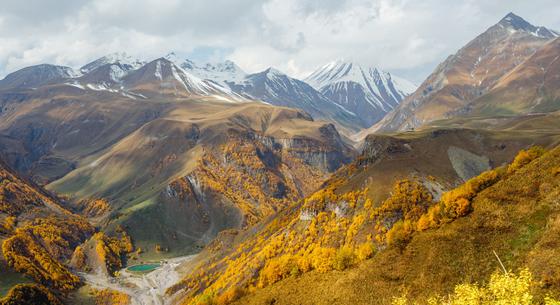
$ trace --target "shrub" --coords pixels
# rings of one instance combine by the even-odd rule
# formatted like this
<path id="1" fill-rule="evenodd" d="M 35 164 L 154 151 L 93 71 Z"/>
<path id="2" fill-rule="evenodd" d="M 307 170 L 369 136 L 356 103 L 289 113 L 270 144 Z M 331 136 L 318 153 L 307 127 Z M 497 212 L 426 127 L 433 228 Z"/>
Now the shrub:
<path id="1" fill-rule="evenodd" d="M 523 269 L 518 275 L 511 273 L 496 272 L 492 275 L 488 284 L 481 287 L 475 284 L 461 284 L 456 286 L 453 293 L 446 299 L 441 297 L 431 298 L 428 302 L 429 304 L 454 305 L 492 305 L 497 304 L 510 305 L 528 305 L 537 304 L 533 299 L 530 288 L 533 283 L 531 274 L 527 269 Z M 392 305 L 403 305 L 412 304 L 405 296 L 393 298 Z M 546 305 L 557 305 L 559 302 L 548 297 L 544 299 Z"/>
<path id="2" fill-rule="evenodd" d="M 285 255 L 278 258 L 271 259 L 260 272 L 259 285 L 260 287 L 264 287 L 268 285 L 272 284 L 288 276 L 292 269 L 295 264 L 292 258 Z"/>
<path id="3" fill-rule="evenodd" d="M 325 272 L 329 271 L 333 269 L 333 261 L 336 255 L 337 251 L 333 248 L 316 247 L 311 254 L 311 260 L 313 268 L 320 272 Z"/>
<path id="4" fill-rule="evenodd" d="M 343 246 L 337 250 L 335 258 L 333 263 L 333 267 L 337 270 L 344 270 L 354 265 L 356 261 L 356 256 L 351 248 L 347 246 Z"/>
<path id="5" fill-rule="evenodd" d="M 6 231 L 10 232 L 14 230 L 16 226 L 16 217 L 14 216 L 10 216 L 6 217 L 2 226 L 3 226 Z"/>
<path id="6" fill-rule="evenodd" d="M 371 258 L 375 254 L 376 248 L 375 250 L 375 245 L 371 242 L 365 242 L 358 246 L 356 250 L 356 255 L 358 259 L 358 260 L 362 261 Z"/>
<path id="7" fill-rule="evenodd" d="M 231 303 L 237 300 L 242 297 L 245 293 L 244 289 L 236 286 L 235 287 L 231 287 L 218 297 L 216 299 L 216 304 L 219 305 L 226 305 Z"/>
<path id="8" fill-rule="evenodd" d="M 462 185 L 454 189 L 443 194 L 441 200 L 445 208 L 446 216 L 452 219 L 467 215 L 471 210 L 471 200 L 480 192 L 498 182 L 501 177 L 499 170 L 490 170 L 482 173 L 478 176 L 471 179 Z"/>
<path id="9" fill-rule="evenodd" d="M 313 267 L 311 258 L 307 255 L 300 255 L 296 258 L 296 262 L 298 270 L 303 273 L 310 271 Z"/>
<path id="10" fill-rule="evenodd" d="M 124 293 L 118 291 L 107 289 L 101 290 L 93 290 L 93 294 L 95 295 L 95 301 L 97 305 L 126 305 L 130 304 L 130 296 Z"/>
<path id="11" fill-rule="evenodd" d="M 210 292 L 206 292 L 198 297 L 194 303 L 194 304 L 201 305 L 216 305 L 216 297 L 214 292 L 212 291 L 208 291 Z"/>
<path id="12" fill-rule="evenodd" d="M 521 150 L 516 156 L 513 161 L 509 166 L 507 172 L 512 173 L 516 171 L 529 163 L 533 160 L 541 156 L 545 153 L 545 149 L 539 146 L 534 146 L 526 150 Z"/>
<path id="13" fill-rule="evenodd" d="M 410 220 L 406 220 L 404 221 L 400 220 L 394 224 L 392 228 L 387 232 L 386 238 L 388 245 L 394 245 L 400 247 L 404 247 L 410 239 L 412 234 L 414 230 L 414 226 Z"/>

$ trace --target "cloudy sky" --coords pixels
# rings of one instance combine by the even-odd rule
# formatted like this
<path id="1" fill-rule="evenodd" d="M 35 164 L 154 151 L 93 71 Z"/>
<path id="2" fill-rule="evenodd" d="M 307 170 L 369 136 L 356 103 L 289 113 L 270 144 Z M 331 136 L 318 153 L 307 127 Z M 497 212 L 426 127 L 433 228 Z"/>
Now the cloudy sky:
<path id="1" fill-rule="evenodd" d="M 2 0 L 0 15 L 0 76 L 26 66 L 42 63 L 51 63 L 78 67 L 107 53 L 122 51 L 143 59 L 154 59 L 173 51 L 182 56 L 201 61 L 233 60 L 248 72 L 256 72 L 271 66 L 297 77 L 303 77 L 319 66 L 335 59 L 350 60 L 392 71 L 419 83 L 442 60 L 511 11 L 523 17 L 535 25 L 544 25 L 553 29 L 560 29 L 560 1 L 554 0 L 368 0 L 130 0 Z"/>

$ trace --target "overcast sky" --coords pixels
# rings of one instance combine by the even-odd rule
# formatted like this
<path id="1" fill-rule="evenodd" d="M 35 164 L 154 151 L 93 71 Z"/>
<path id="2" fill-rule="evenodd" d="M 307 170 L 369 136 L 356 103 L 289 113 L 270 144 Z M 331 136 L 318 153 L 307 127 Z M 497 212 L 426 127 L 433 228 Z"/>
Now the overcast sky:
<path id="1" fill-rule="evenodd" d="M 303 77 L 319 66 L 336 59 L 350 60 L 392 71 L 419 84 L 433 69 L 436 65 L 467 42 L 512 11 L 534 24 L 560 30 L 560 1 L 554 0 L 340 0 L 103 0 L 2 0 L 0 12 L 0 77 L 26 66 L 42 63 L 51 63 L 78 67 L 107 53 L 124 51 L 139 58 L 151 60 L 173 51 L 182 56 L 201 61 L 233 60 L 248 72 L 256 72 L 272 66 L 293 76 Z"/>

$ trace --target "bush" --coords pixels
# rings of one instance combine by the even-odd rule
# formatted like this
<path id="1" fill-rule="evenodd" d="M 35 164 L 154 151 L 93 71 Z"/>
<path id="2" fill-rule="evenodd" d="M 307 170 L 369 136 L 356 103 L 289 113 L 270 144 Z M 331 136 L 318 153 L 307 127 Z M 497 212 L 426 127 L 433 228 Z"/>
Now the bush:
<path id="1" fill-rule="evenodd" d="M 497 304 L 510 305 L 532 305 L 538 303 L 533 301 L 533 297 L 530 292 L 530 288 L 533 283 L 531 274 L 527 269 L 523 269 L 518 275 L 511 273 L 496 272 L 492 275 L 488 284 L 486 287 L 481 287 L 475 284 L 461 284 L 456 286 L 453 293 L 446 299 L 439 297 L 430 299 L 427 303 L 437 305 L 463 305 L 467 304 L 478 305 L 492 305 Z M 393 298 L 392 305 L 402 305 L 413 304 L 405 296 Z M 548 297 L 544 299 L 546 305 L 557 305 L 559 302 Z"/>
<path id="2" fill-rule="evenodd" d="M 347 246 L 343 246 L 337 250 L 337 252 L 333 263 L 333 267 L 337 270 L 344 270 L 354 265 L 356 261 L 356 256 L 351 248 Z"/>
<path id="3" fill-rule="evenodd" d="M 375 246 L 372 242 L 363 242 L 356 250 L 356 255 L 358 259 L 358 260 L 362 261 L 370 258 L 374 255 L 376 251 Z"/>
<path id="4" fill-rule="evenodd" d="M 387 244 L 394 245 L 399 247 L 403 247 L 407 244 L 410 239 L 412 234 L 414 231 L 414 227 L 411 221 L 407 220 L 404 221 L 400 220 L 394 224 L 392 228 L 388 231 L 386 236 Z"/>
<path id="5" fill-rule="evenodd" d="M 218 297 L 216 299 L 216 304 L 219 305 L 226 305 L 231 303 L 237 300 L 242 297 L 245 293 L 244 289 L 237 287 L 231 287 Z"/>
<path id="6" fill-rule="evenodd" d="M 299 274 L 299 270 L 298 263 L 292 255 L 287 254 L 270 260 L 261 271 L 259 281 L 259 286 L 264 287 L 274 283 L 289 276 L 295 275 Z"/>
<path id="7" fill-rule="evenodd" d="M 512 173 L 516 171 L 529 163 L 533 160 L 541 156 L 546 152 L 545 149 L 539 146 L 534 146 L 526 150 L 521 150 L 515 157 L 513 162 L 509 165 L 508 170 L 508 174 Z"/>
<path id="8" fill-rule="evenodd" d="M 95 299 L 97 305 L 126 305 L 130 304 L 130 296 L 122 292 L 117 291 L 108 289 L 104 289 L 102 290 L 93 290 L 93 292 Z"/>
<path id="9" fill-rule="evenodd" d="M 490 170 L 480 174 L 480 175 L 469 180 L 464 184 L 454 189 L 443 194 L 441 200 L 445 208 L 446 216 L 452 219 L 464 216 L 471 212 L 471 201 L 478 193 L 499 181 L 501 177 L 499 170 Z"/>
<path id="10" fill-rule="evenodd" d="M 325 272 L 329 271 L 333 269 L 333 261 L 336 255 L 337 251 L 333 248 L 316 247 L 311 254 L 311 260 L 313 268 L 320 272 Z"/>

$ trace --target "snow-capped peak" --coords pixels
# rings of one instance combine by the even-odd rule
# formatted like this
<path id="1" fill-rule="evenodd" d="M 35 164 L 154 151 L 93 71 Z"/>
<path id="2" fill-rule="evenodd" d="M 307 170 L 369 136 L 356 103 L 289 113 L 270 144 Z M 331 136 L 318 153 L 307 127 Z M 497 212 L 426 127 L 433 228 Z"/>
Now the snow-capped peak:
<path id="1" fill-rule="evenodd" d="M 127 70 L 135 70 L 146 64 L 146 62 L 142 60 L 133 57 L 124 52 L 115 52 L 102 57 L 81 67 L 80 70 L 83 73 L 88 73 L 103 65 L 111 64 L 120 65 L 122 69 Z"/>
<path id="2" fill-rule="evenodd" d="M 165 56 L 166 59 L 174 63 L 189 73 L 201 79 L 215 82 L 222 85 L 226 85 L 229 83 L 241 83 L 247 75 L 243 70 L 232 61 L 226 60 L 222 62 L 210 63 L 198 63 L 188 59 L 182 59 L 173 52 L 171 52 Z"/>
<path id="3" fill-rule="evenodd" d="M 511 32 L 515 32 L 520 31 L 525 32 L 537 37 L 551 39 L 559 36 L 559 34 L 545 27 L 539 26 L 535 26 L 525 20 L 521 17 L 515 14 L 510 12 L 498 23 L 498 25 L 511 31 Z"/>
<path id="4" fill-rule="evenodd" d="M 361 85 L 365 88 L 369 87 L 374 83 L 385 83 L 392 82 L 393 79 L 398 80 L 399 86 L 398 90 L 407 95 L 415 91 L 417 87 L 412 83 L 401 78 L 392 76 L 390 73 L 376 67 L 365 67 L 359 64 L 352 62 L 347 62 L 340 60 L 336 60 L 325 65 L 318 69 L 304 80 L 319 91 L 324 87 L 339 82 L 353 82 Z"/>
<path id="5" fill-rule="evenodd" d="M 348 62 L 341 60 L 336 60 L 321 67 L 305 79 L 305 81 L 323 94 L 348 110 L 361 116 L 365 125 L 371 125 L 381 118 L 383 115 L 391 110 L 407 96 L 415 91 L 417 87 L 410 82 L 402 78 L 393 76 L 389 73 L 375 67 L 367 67 L 354 62 Z"/>
<path id="6" fill-rule="evenodd" d="M 286 74 L 280 71 L 275 68 L 271 67 L 270 67 L 264 71 L 265 74 L 270 77 L 280 77 L 287 76 Z"/>

